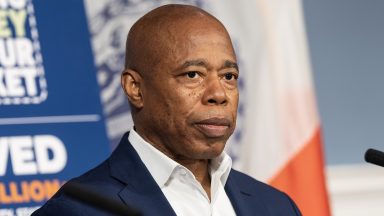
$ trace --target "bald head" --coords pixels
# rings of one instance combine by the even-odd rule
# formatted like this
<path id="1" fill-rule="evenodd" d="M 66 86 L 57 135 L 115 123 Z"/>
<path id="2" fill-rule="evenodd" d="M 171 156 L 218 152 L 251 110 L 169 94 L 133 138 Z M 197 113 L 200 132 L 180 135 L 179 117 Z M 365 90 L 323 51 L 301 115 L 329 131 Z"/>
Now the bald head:
<path id="1" fill-rule="evenodd" d="M 220 21 L 202 9 L 188 5 L 181 5 L 173 4 L 171 5 L 165 5 L 155 9 L 147 13 L 134 24 L 130 30 L 127 39 L 126 50 L 125 69 L 132 69 L 145 76 L 145 74 L 154 69 L 164 58 L 164 56 L 169 56 L 177 49 L 182 49 L 184 41 L 190 39 L 193 35 L 189 34 L 191 30 L 197 31 L 205 31 L 208 29 L 214 29 L 223 33 L 228 39 L 230 41 L 227 31 Z"/>

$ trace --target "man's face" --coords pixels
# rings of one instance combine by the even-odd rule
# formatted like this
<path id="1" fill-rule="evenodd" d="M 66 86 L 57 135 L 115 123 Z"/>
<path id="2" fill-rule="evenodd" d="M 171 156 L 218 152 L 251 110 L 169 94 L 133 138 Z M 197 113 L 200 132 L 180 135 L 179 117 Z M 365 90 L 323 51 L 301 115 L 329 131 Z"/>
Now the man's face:
<path id="1" fill-rule="evenodd" d="M 226 142 L 235 129 L 238 100 L 237 78 L 239 74 L 237 67 L 235 55 L 230 41 L 221 28 L 213 27 L 200 28 L 204 23 L 197 24 L 193 22 L 180 28 L 171 29 L 172 36 L 167 39 L 169 49 L 165 52 L 161 60 L 152 71 L 146 74 L 141 85 L 144 105 L 141 111 L 145 119 L 145 125 L 142 132 L 145 139 L 172 158 L 177 159 L 210 159 L 216 157 L 222 152 Z"/>

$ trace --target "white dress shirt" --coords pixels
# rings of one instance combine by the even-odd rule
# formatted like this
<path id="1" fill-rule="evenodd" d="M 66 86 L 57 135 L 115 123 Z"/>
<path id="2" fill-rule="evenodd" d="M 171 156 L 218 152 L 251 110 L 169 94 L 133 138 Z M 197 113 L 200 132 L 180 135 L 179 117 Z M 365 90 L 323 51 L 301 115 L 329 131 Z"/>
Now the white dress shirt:
<path id="1" fill-rule="evenodd" d="M 224 189 L 232 164 L 231 158 L 224 152 L 216 158 L 210 161 L 211 189 L 211 201 L 201 185 L 197 180 L 191 171 L 168 157 L 143 139 L 133 128 L 130 132 L 128 139 L 153 177 L 177 215 L 184 216 L 235 216 L 236 214 L 230 201 Z"/>

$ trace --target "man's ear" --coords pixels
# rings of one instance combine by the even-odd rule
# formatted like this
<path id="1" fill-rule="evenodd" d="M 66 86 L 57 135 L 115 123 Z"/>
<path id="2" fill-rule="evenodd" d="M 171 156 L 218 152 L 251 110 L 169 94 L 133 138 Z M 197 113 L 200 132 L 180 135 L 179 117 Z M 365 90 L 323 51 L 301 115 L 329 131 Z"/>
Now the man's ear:
<path id="1" fill-rule="evenodd" d="M 142 108 L 143 106 L 143 101 L 141 85 L 142 83 L 142 78 L 139 73 L 135 71 L 130 69 L 127 69 L 121 73 L 121 85 L 131 104 L 138 109 Z"/>

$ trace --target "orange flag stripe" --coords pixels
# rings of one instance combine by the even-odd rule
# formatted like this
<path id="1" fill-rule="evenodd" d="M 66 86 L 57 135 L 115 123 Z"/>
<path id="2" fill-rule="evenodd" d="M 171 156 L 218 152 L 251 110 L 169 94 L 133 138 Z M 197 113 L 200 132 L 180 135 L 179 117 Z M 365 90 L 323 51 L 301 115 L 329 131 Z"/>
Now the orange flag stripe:
<path id="1" fill-rule="evenodd" d="M 304 216 L 327 216 L 331 215 L 329 206 L 325 180 L 323 154 L 321 134 L 320 128 L 315 131 L 313 136 L 310 140 L 281 170 L 269 183 L 275 187 L 289 194 L 299 207 Z"/>

